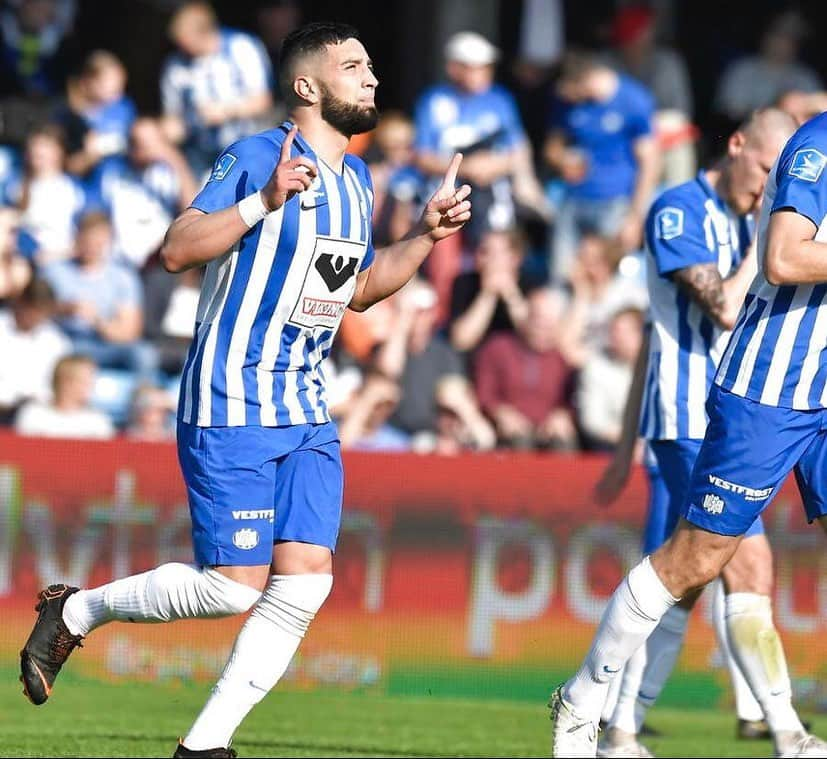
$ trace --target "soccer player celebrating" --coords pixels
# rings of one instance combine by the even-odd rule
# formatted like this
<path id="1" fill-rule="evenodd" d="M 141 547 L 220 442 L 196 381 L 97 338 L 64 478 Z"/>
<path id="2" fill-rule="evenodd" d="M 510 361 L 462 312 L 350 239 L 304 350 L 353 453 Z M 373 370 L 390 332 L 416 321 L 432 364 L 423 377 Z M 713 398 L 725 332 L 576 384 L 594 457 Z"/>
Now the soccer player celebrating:
<path id="1" fill-rule="evenodd" d="M 574 676 L 552 694 L 552 751 L 555 756 L 596 756 L 598 719 L 612 677 L 644 642 L 672 607 L 719 575 L 736 551 L 745 534 L 774 497 L 790 471 L 794 469 L 808 519 L 827 529 L 827 415 L 827 244 L 822 241 L 827 231 L 827 113 L 804 124 L 789 140 L 767 178 L 758 229 L 758 273 L 751 285 L 716 373 L 707 403 L 708 426 L 694 465 L 677 527 L 672 537 L 631 571 L 611 597 L 586 660 Z M 726 598 L 726 614 L 735 656 L 773 731 L 777 757 L 827 757 L 827 744 L 805 731 L 791 704 L 790 680 L 766 595 L 731 593 Z"/>
<path id="2" fill-rule="evenodd" d="M 646 222 L 652 336 L 646 356 L 639 360 L 626 409 L 637 419 L 642 404 L 641 432 L 653 455 L 668 495 L 662 504 L 653 499 L 645 533 L 643 552 L 650 555 L 668 539 L 678 522 L 693 467 L 707 424 L 703 403 L 739 310 L 756 270 L 752 215 L 771 167 L 796 125 L 792 118 L 775 108 L 756 112 L 728 141 L 726 157 L 710 170 L 700 172 L 695 180 L 667 190 L 655 201 Z M 646 712 L 658 697 L 678 658 L 697 593 L 690 593 L 666 613 L 640 652 L 631 658 L 624 669 L 619 698 L 598 752 L 605 757 L 650 755 L 636 740 Z M 722 574 L 728 592 L 770 606 L 773 560 L 760 516 L 751 525 Z M 628 476 L 635 434 L 626 437 L 598 490 L 601 495 L 612 497 Z M 734 678 L 740 702 L 754 700 L 738 669 L 735 659 Z M 718 635 L 728 650 L 728 635 L 724 624 Z M 763 720 L 763 713 L 756 704 L 751 719 Z M 733 634 L 731 647 L 740 648 L 742 640 Z M 780 647 L 780 666 L 786 667 Z"/>
<path id="3" fill-rule="evenodd" d="M 361 311 L 398 290 L 415 274 L 436 241 L 456 233 L 470 217 L 469 186 L 453 187 L 462 155 L 455 155 L 440 186 L 407 237 L 375 252 L 371 240 L 372 189 L 363 161 L 345 153 L 350 136 L 373 129 L 378 117 L 373 98 L 378 81 L 356 30 L 339 23 L 312 23 L 291 33 L 283 43 L 279 71 L 291 121 L 233 144 L 220 155 L 207 183 L 192 205 L 171 224 L 161 254 L 170 272 L 207 264 L 192 348 L 182 377 L 177 448 L 190 502 L 195 565 L 173 563 L 87 591 L 55 584 L 40 594 L 39 617 L 20 657 L 26 695 L 37 705 L 47 701 L 58 672 L 76 645 L 95 628 L 110 621 L 155 622 L 253 612 L 240 632 L 227 665 L 209 700 L 174 756 L 235 757 L 229 746 L 233 733 L 248 712 L 279 680 L 332 586 L 332 558 L 340 523 L 343 483 L 339 441 L 325 402 L 325 378 L 320 368 L 347 306 Z"/>

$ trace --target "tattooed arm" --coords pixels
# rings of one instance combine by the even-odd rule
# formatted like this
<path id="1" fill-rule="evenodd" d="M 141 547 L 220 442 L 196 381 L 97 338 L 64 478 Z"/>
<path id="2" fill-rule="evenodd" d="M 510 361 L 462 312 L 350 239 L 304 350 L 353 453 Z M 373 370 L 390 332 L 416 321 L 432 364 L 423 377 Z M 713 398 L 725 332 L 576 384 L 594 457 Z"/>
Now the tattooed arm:
<path id="1" fill-rule="evenodd" d="M 757 271 L 755 248 L 753 244 L 749 249 L 739 267 L 726 279 L 722 278 L 715 263 L 706 263 L 689 266 L 674 272 L 673 279 L 716 325 L 723 329 L 728 330 L 733 328 L 746 293 Z"/>

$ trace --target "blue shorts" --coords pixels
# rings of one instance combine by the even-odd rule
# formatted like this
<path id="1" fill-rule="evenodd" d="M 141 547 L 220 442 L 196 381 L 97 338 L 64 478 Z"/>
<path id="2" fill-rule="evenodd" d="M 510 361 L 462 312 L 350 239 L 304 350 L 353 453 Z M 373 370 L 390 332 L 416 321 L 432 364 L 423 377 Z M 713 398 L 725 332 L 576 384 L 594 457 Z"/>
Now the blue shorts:
<path id="1" fill-rule="evenodd" d="M 809 522 L 827 513 L 827 409 L 804 411 L 761 404 L 713 386 L 706 404 L 709 426 L 696 462 L 683 515 L 688 521 L 706 530 L 725 535 L 742 535 L 770 503 L 790 471 L 794 471 Z"/>
<path id="2" fill-rule="evenodd" d="M 646 464 L 650 483 L 650 506 L 644 536 L 643 553 L 648 554 L 658 549 L 673 533 L 681 516 L 691 480 L 692 472 L 703 441 L 694 439 L 650 441 L 649 445 L 653 454 L 656 465 Z M 748 537 L 765 533 L 763 522 L 759 515 L 751 524 L 744 536 Z"/>
<path id="3" fill-rule="evenodd" d="M 335 548 L 341 519 L 343 488 L 343 473 L 337 429 L 333 423 L 296 425 L 287 427 L 200 427 L 179 421 L 177 434 L 179 460 L 188 492 L 195 559 L 201 565 L 229 565 L 250 566 L 271 564 L 273 543 L 277 541 L 297 541 Z"/>

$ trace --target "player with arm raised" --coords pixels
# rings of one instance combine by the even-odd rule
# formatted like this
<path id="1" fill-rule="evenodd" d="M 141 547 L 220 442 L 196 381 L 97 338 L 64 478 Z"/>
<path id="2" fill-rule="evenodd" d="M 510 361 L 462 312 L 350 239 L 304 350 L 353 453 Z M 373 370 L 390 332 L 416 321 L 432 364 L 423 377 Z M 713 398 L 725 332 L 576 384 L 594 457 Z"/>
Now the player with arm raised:
<path id="1" fill-rule="evenodd" d="M 827 113 L 803 125 L 788 141 L 767 180 L 758 228 L 757 271 L 716 371 L 706 404 L 708 424 L 689 479 L 678 523 L 672 538 L 632 570 L 612 597 L 583 666 L 552 698 L 553 750 L 560 756 L 595 756 L 596 722 L 610 680 L 680 600 L 691 596 L 722 572 L 763 510 L 769 505 L 790 471 L 794 470 L 809 521 L 827 522 L 825 479 L 827 412 L 827 359 L 823 348 L 827 339 L 827 271 L 824 238 L 827 213 L 827 181 L 822 174 L 827 162 Z M 726 598 L 726 619 L 732 651 L 773 732 L 777 757 L 827 757 L 827 744 L 805 731 L 791 704 L 790 681 L 767 597 L 752 592 L 730 592 Z"/>
<path id="2" fill-rule="evenodd" d="M 280 66 L 282 91 L 290 110 L 290 120 L 273 129 L 234 143 L 221 154 L 204 189 L 169 229 L 161 254 L 168 271 L 206 265 L 193 343 L 182 377 L 177 447 L 190 502 L 195 563 L 169 564 L 86 591 L 55 584 L 41 593 L 37 623 L 20 656 L 25 693 L 38 705 L 49 697 L 56 675 L 75 646 L 96 627 L 111 621 L 154 622 L 252 612 L 238 636 L 229 661 L 208 702 L 174 756 L 233 757 L 230 738 L 247 713 L 277 683 L 332 586 L 332 558 L 340 523 L 343 481 L 339 439 L 325 402 L 325 379 L 321 367 L 346 308 L 362 310 L 393 293 L 410 280 L 437 241 L 458 231 L 470 217 L 469 186 L 453 187 L 462 156 L 455 155 L 440 186 L 409 235 L 395 244 L 374 252 L 371 240 L 372 190 L 367 170 L 361 159 L 345 154 L 350 136 L 373 129 L 378 118 L 373 94 L 379 81 L 355 29 L 339 23 L 313 23 L 291 33 L 283 43 Z"/>

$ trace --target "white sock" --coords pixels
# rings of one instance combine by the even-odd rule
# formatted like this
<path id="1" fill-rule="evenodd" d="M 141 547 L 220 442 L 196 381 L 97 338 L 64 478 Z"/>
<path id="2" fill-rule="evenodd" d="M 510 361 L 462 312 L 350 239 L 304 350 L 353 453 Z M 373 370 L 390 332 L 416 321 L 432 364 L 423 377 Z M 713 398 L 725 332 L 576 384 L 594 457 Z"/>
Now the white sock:
<path id="1" fill-rule="evenodd" d="M 753 721 L 759 721 L 764 719 L 764 714 L 760 705 L 754 696 L 730 649 L 727 631 L 725 612 L 725 593 L 723 581 L 719 580 L 715 582 L 712 601 L 712 620 L 719 649 L 728 669 L 734 693 L 735 705 L 737 717 L 742 720 Z"/>
<path id="2" fill-rule="evenodd" d="M 773 623 L 770 597 L 752 593 L 732 593 L 726 596 L 726 619 L 729 643 L 732 653 L 764 712 L 770 729 L 774 734 L 788 731 L 803 732 L 803 727 L 791 703 L 792 694 L 790 680 L 782 644 Z"/>
<path id="3" fill-rule="evenodd" d="M 610 682 L 609 687 L 600 717 L 601 721 L 607 723 L 611 720 L 617 705 L 622 684 L 625 678 L 625 673 L 627 668 L 635 655 L 634 654 L 622 669 Z"/>
<path id="4" fill-rule="evenodd" d="M 614 678 L 620 681 L 618 698 L 611 716 L 608 721 L 610 727 L 614 727 L 625 732 L 636 734 L 635 717 L 635 707 L 646 663 L 646 646 L 644 643 L 631 657 L 624 668 L 622 677 Z"/>
<path id="5" fill-rule="evenodd" d="M 184 745 L 192 751 L 229 746 L 233 734 L 246 715 L 275 685 L 285 672 L 310 623 L 330 592 L 332 585 L 332 574 L 304 574 L 300 575 L 273 575 L 266 589 L 239 633 L 226 666 L 209 699 L 184 740 Z"/>
<path id="6" fill-rule="evenodd" d="M 652 567 L 648 555 L 627 576 L 614 593 L 604 613 L 587 657 L 573 678 L 566 683 L 563 696 L 580 716 L 597 724 L 607 695 L 610 681 L 621 669 L 634 652 L 642 645 L 665 613 L 679 600 L 671 596 Z"/>
<path id="7" fill-rule="evenodd" d="M 655 703 L 674 668 L 682 648 L 689 620 L 690 611 L 679 606 L 673 606 L 666 613 L 645 643 L 647 653 L 645 668 L 636 700 L 634 715 L 634 734 L 639 733 L 648 710 Z"/>
<path id="8" fill-rule="evenodd" d="M 63 609 L 63 619 L 72 634 L 85 636 L 97 627 L 113 620 L 136 622 L 167 622 L 183 618 L 228 616 L 248 611 L 262 594 L 258 590 L 228 578 L 215 569 L 180 563 L 168 563 L 144 573 L 127 577 L 93 589 L 79 591 L 68 598 Z"/>

